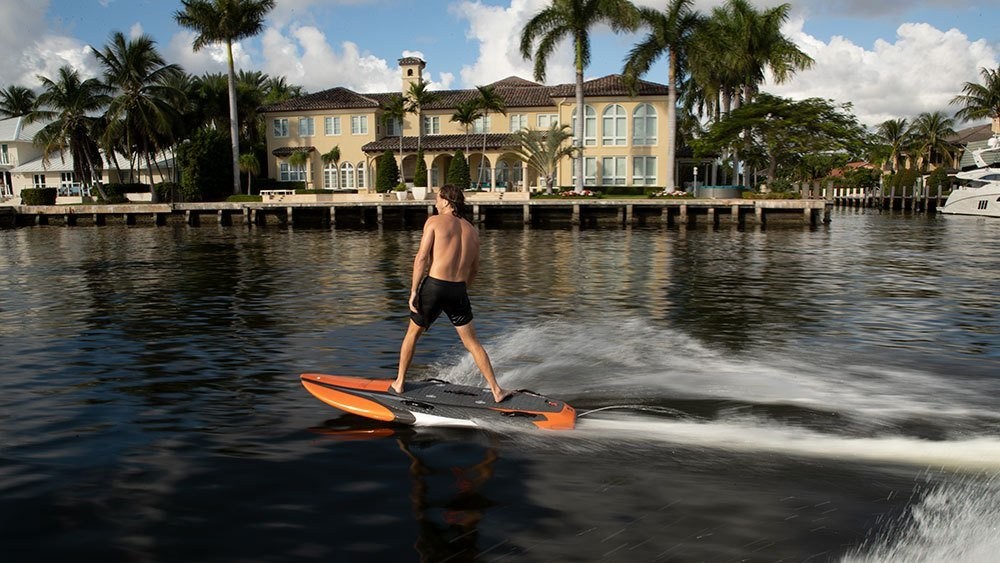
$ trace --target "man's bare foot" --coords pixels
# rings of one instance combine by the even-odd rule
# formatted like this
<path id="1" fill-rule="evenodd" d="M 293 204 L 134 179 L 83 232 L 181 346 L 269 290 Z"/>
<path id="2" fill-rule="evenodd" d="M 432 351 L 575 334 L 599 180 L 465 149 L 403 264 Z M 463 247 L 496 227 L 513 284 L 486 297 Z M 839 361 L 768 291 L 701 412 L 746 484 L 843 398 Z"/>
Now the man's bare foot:
<path id="1" fill-rule="evenodd" d="M 500 389 L 492 392 L 496 403 L 500 403 L 512 396 L 514 392 L 508 390 Z"/>
<path id="2" fill-rule="evenodd" d="M 397 383 L 399 382 L 395 381 L 390 385 L 390 390 L 391 392 L 395 392 L 397 394 L 402 394 L 403 392 L 403 385 Z"/>

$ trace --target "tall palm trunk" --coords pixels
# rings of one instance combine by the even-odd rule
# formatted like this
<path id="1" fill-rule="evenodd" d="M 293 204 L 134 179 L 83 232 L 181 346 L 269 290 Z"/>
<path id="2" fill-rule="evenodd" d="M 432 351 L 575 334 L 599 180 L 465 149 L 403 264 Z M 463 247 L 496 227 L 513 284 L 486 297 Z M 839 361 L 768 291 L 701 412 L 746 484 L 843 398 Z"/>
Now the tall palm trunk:
<path id="1" fill-rule="evenodd" d="M 477 179 L 477 189 L 481 188 L 484 182 L 485 170 L 486 134 L 487 128 L 488 110 L 485 110 L 482 118 L 483 120 L 483 150 L 481 156 L 479 173 Z"/>
<path id="2" fill-rule="evenodd" d="M 232 41 L 227 39 L 228 73 L 228 88 L 229 106 L 230 126 L 232 157 L 232 164 L 234 187 L 234 194 L 241 194 L 238 156 L 239 158 L 239 141 L 237 108 L 236 93 L 236 79 L 234 67 L 234 59 L 232 49 Z"/>
<path id="3" fill-rule="evenodd" d="M 576 75 L 575 79 L 576 85 L 576 93 L 577 119 L 576 128 L 577 143 L 576 168 L 576 179 L 574 189 L 575 193 L 582 193 L 584 184 L 584 160 L 583 153 L 584 141 L 585 121 L 583 81 L 583 75 L 584 71 L 582 61 L 582 54 L 580 41 L 576 41 L 577 53 Z"/>
<path id="4" fill-rule="evenodd" d="M 673 192 L 676 186 L 675 181 L 676 135 L 676 123 L 677 119 L 676 112 L 677 95 L 676 86 L 676 69 L 678 64 L 676 51 L 672 48 L 669 53 L 668 80 L 667 134 L 666 147 L 667 152 L 666 173 L 666 187 L 668 192 Z"/>

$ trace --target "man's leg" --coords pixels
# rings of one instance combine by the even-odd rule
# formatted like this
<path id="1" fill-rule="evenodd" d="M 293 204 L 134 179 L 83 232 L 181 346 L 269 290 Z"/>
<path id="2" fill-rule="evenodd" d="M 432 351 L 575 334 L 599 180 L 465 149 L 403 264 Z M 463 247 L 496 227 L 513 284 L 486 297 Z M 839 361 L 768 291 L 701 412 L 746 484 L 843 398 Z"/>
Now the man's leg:
<path id="1" fill-rule="evenodd" d="M 423 333 L 426 330 L 418 325 L 411 319 L 409 323 L 408 329 L 401 346 L 397 379 L 390 386 L 397 392 L 402 393 L 404 388 L 406 373 L 411 363 L 414 353 L 417 341 Z"/>
<path id="2" fill-rule="evenodd" d="M 467 350 L 471 353 L 476 364 L 482 373 L 488 384 L 493 394 L 495 402 L 499 403 L 511 395 L 511 392 L 503 389 L 498 384 L 488 355 L 478 339 L 472 322 L 465 325 L 455 327 L 458 334 Z"/>

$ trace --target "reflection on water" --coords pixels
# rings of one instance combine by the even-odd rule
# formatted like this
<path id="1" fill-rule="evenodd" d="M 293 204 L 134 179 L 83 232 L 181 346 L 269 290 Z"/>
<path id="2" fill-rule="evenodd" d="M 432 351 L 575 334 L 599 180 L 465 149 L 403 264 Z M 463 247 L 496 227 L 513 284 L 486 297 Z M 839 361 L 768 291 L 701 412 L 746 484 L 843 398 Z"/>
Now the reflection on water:
<path id="1" fill-rule="evenodd" d="M 405 302 L 419 231 L 152 227 L 34 228 L 0 231 L 0 358 L 0 545 L 17 560 L 286 560 L 344 558 L 351 561 L 512 559 L 524 561 L 751 560 L 919 560 L 919 550 L 957 561 L 995 552 L 996 512 L 971 498 L 995 499 L 1000 459 L 1000 283 L 997 221 L 845 211 L 818 229 L 519 229 L 482 231 L 482 271 L 472 291 L 477 326 L 504 385 L 559 396 L 586 413 L 574 433 L 440 432 L 381 426 L 331 410 L 299 388 L 297 374 L 313 371 L 391 378 L 407 316 Z M 412 375 L 480 385 L 481 377 L 445 322 L 422 338 Z"/>

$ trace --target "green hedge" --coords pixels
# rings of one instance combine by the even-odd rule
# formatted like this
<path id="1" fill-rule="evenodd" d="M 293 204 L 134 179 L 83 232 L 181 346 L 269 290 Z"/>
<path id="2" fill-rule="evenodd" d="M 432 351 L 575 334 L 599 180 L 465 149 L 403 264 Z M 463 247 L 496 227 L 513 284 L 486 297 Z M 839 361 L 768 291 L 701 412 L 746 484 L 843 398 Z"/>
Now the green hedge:
<path id="1" fill-rule="evenodd" d="M 262 202 L 262 196 L 258 195 L 252 195 L 240 194 L 238 195 L 231 195 L 226 198 L 226 202 L 240 203 L 247 202 Z"/>
<path id="2" fill-rule="evenodd" d="M 801 199 L 801 193 L 797 192 L 774 192 L 764 193 L 752 191 L 744 191 L 741 196 L 745 199 L 772 200 L 773 199 Z"/>
<path id="3" fill-rule="evenodd" d="M 34 188 L 24 189 L 20 192 L 23 205 L 55 205 L 57 196 L 57 188 Z"/>

